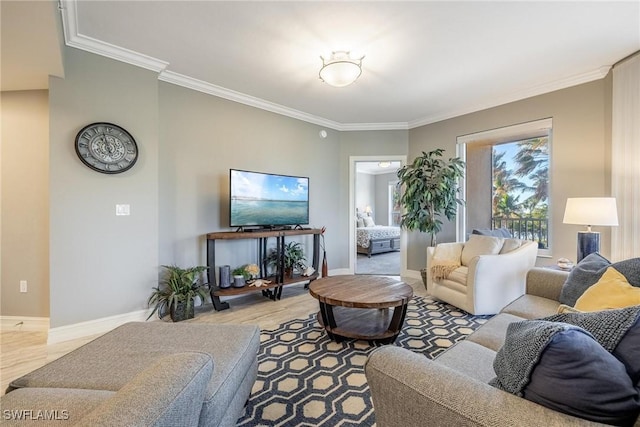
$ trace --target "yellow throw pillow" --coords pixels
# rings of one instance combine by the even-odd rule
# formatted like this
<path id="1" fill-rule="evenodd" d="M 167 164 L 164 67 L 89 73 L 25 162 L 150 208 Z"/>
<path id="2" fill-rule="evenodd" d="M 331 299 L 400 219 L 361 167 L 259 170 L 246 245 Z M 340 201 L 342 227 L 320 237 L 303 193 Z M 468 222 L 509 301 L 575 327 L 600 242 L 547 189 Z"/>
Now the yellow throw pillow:
<path id="1" fill-rule="evenodd" d="M 609 309 L 623 308 L 629 306 L 640 305 L 640 288 L 632 286 L 623 275 L 612 267 L 609 267 L 597 283 L 588 288 L 580 298 L 576 302 L 575 309 L 583 311 L 597 311 Z"/>

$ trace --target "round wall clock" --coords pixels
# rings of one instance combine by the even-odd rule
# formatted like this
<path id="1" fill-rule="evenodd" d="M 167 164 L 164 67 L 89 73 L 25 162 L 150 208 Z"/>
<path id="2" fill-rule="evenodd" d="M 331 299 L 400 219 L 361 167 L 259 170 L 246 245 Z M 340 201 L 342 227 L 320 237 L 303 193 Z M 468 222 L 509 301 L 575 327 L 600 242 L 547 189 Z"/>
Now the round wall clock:
<path id="1" fill-rule="evenodd" d="M 89 124 L 79 131 L 75 140 L 75 150 L 78 156 L 83 163 L 90 168 L 101 173 L 112 174 L 121 173 L 131 168 L 136 162 L 138 155 L 138 150 L 137 145 L 132 135 L 120 126 L 109 123 L 102 122 Z"/>

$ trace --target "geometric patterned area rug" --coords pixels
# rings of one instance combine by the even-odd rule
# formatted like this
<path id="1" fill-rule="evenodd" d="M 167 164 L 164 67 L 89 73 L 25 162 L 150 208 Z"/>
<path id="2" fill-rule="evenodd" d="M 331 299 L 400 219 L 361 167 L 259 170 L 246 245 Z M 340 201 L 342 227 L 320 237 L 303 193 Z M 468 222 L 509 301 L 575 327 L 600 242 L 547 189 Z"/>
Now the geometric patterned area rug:
<path id="1" fill-rule="evenodd" d="M 258 377 L 243 416 L 238 422 L 237 426 L 375 426 L 375 418 L 370 395 L 364 372 L 364 364 L 369 354 L 377 346 L 361 340 L 347 340 L 337 343 L 329 339 L 313 313 L 308 319 L 297 319 L 284 323 L 274 330 L 261 331 L 261 345 L 258 357 L 259 367 Z M 409 304 L 403 328 L 394 345 L 406 348 L 432 359 L 457 342 L 464 339 L 492 316 L 474 316 L 447 304 L 424 297 L 414 297 Z"/>

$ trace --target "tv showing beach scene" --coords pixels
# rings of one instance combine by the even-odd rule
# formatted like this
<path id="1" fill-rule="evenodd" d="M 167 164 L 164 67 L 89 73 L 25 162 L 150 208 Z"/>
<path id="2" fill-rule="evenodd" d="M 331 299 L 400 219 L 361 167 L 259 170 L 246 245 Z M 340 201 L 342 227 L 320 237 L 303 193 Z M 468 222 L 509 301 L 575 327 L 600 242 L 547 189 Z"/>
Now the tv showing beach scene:
<path id="1" fill-rule="evenodd" d="M 230 169 L 230 227 L 257 226 L 276 226 L 309 224 L 309 178 Z"/>

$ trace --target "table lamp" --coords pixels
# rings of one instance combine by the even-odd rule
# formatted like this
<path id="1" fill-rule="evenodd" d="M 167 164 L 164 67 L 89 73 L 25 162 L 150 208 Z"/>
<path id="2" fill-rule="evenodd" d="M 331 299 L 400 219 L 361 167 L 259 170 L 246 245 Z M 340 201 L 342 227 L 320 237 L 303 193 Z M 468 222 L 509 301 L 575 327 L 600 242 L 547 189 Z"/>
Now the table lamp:
<path id="1" fill-rule="evenodd" d="M 597 197 L 591 197 L 589 198 L 569 198 L 567 199 L 563 223 L 570 224 L 587 225 L 587 231 L 578 231 L 577 242 L 577 263 L 591 253 L 600 251 L 600 233 L 591 230 L 591 226 L 618 226 L 616 202 L 615 198 Z"/>

